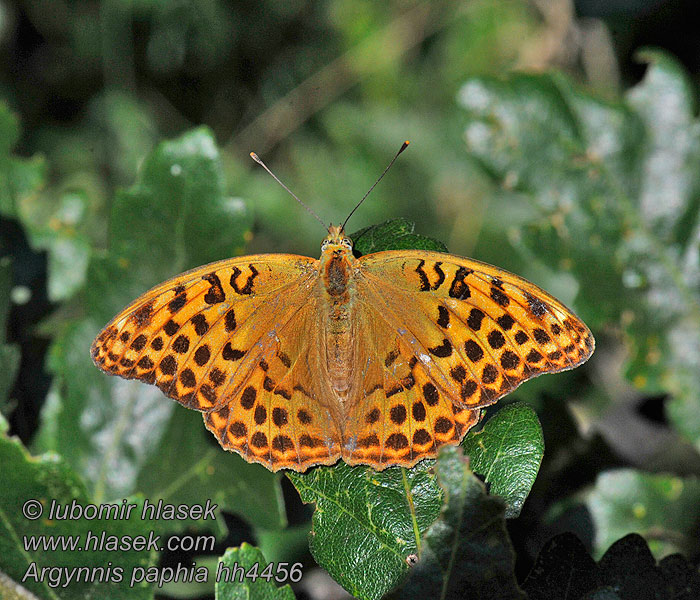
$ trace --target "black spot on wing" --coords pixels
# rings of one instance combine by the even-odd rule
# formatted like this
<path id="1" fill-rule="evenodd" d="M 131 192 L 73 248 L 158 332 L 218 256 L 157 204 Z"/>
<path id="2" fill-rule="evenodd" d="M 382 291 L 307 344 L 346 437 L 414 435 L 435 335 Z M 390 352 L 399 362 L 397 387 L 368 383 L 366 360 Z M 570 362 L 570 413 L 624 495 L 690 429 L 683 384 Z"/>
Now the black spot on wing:
<path id="1" fill-rule="evenodd" d="M 548 308 L 546 304 L 543 301 L 525 291 L 525 294 L 531 314 L 537 317 L 541 317 L 547 312 Z"/>
<path id="2" fill-rule="evenodd" d="M 208 331 L 209 327 L 208 323 L 205 316 L 201 313 L 193 316 L 191 320 L 197 334 L 197 335 L 202 336 Z"/>
<path id="3" fill-rule="evenodd" d="M 426 291 L 430 290 L 430 283 L 426 273 L 423 269 L 425 262 L 424 260 L 420 260 L 417 267 L 416 267 L 415 271 L 418 275 L 420 279 L 420 291 Z"/>
<path id="4" fill-rule="evenodd" d="M 442 358 L 449 357 L 452 353 L 453 350 L 452 345 L 448 339 L 444 338 L 442 343 L 438 346 L 432 348 L 428 348 L 429 352 L 434 355 Z"/>
<path id="5" fill-rule="evenodd" d="M 496 319 L 498 324 L 502 329 L 507 331 L 511 329 L 515 322 L 512 316 L 506 313 Z"/>
<path id="6" fill-rule="evenodd" d="M 433 284 L 432 289 L 435 290 L 439 288 L 445 280 L 445 274 L 441 267 L 442 262 L 437 262 L 433 264 L 433 269 L 438 277 L 435 283 Z"/>
<path id="7" fill-rule="evenodd" d="M 492 287 L 490 293 L 491 298 L 499 305 L 505 307 L 509 305 L 510 301 L 508 297 L 504 293 L 502 290 L 496 287 Z"/>
<path id="8" fill-rule="evenodd" d="M 445 328 L 449 327 L 450 320 L 449 311 L 443 306 L 438 306 L 438 315 L 437 323 L 440 327 Z"/>
<path id="9" fill-rule="evenodd" d="M 472 308 L 468 317 L 467 322 L 468 326 L 474 331 L 479 331 L 481 327 L 482 322 L 485 316 L 484 312 L 477 308 Z"/>
<path id="10" fill-rule="evenodd" d="M 227 342 L 224 347 L 222 354 L 222 359 L 229 361 L 234 361 L 238 360 L 245 355 L 245 351 L 239 350 L 232 347 L 230 342 Z"/>
<path id="11" fill-rule="evenodd" d="M 135 312 L 133 314 L 133 318 L 137 326 L 141 327 L 149 324 L 152 316 L 153 308 L 153 303 L 149 302 L 141 307 Z"/>
<path id="12" fill-rule="evenodd" d="M 186 294 L 184 292 L 175 296 L 168 304 L 168 308 L 171 314 L 175 313 L 182 309 L 182 307 L 186 304 L 187 300 Z"/>
<path id="13" fill-rule="evenodd" d="M 251 274 L 247 278 L 243 286 L 239 286 L 237 281 L 238 277 L 242 272 L 238 267 L 232 267 L 233 272 L 230 279 L 230 286 L 239 294 L 246 295 L 250 295 L 252 292 L 255 279 L 259 274 L 256 268 L 251 263 L 248 266 Z"/>
<path id="14" fill-rule="evenodd" d="M 219 277 L 214 273 L 206 274 L 202 278 L 210 283 L 210 288 L 204 296 L 204 301 L 209 305 L 224 302 L 225 296 Z"/>
<path id="15" fill-rule="evenodd" d="M 235 315 L 234 309 L 232 308 L 227 311 L 224 318 L 225 332 L 231 332 L 235 330 L 237 325 Z"/>
<path id="16" fill-rule="evenodd" d="M 466 299 L 470 297 L 471 293 L 465 279 L 465 278 L 474 271 L 464 267 L 459 267 L 456 272 L 448 293 L 450 297 L 461 299 Z"/>

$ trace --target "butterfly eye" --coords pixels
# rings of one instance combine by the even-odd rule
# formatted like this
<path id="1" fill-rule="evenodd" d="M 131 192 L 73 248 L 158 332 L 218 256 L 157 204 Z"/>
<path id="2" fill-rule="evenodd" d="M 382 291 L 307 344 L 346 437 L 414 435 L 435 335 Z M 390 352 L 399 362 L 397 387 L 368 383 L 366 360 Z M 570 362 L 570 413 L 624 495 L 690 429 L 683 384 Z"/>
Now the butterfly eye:
<path id="1" fill-rule="evenodd" d="M 341 244 L 347 248 L 350 249 L 352 249 L 352 240 L 351 240 L 348 238 L 344 238 L 341 240 Z"/>
<path id="2" fill-rule="evenodd" d="M 327 239 L 324 239 L 321 245 L 321 250 L 323 251 L 327 248 L 328 244 L 329 243 Z"/>

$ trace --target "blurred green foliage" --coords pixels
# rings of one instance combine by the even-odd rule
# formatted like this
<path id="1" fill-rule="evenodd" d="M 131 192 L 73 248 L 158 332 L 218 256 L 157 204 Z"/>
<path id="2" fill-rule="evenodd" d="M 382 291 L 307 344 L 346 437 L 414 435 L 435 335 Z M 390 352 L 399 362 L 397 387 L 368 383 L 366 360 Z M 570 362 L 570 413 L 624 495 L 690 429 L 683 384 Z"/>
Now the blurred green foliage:
<path id="1" fill-rule="evenodd" d="M 10 421 L 0 434 L 4 491 L 0 496 L 0 572 L 19 582 L 30 561 L 53 567 L 56 555 L 26 556 L 21 536 L 46 530 L 46 523 L 22 519 L 18 507 L 25 498 L 113 501 L 195 503 L 210 499 L 219 506 L 216 522 L 118 522 L 103 526 L 109 533 L 214 534 L 218 545 L 213 554 L 124 554 L 124 566 L 195 561 L 210 568 L 209 584 L 167 584 L 167 597 L 271 598 L 313 593 L 299 583 L 280 590 L 274 581 L 213 586 L 216 562 L 301 562 L 305 575 L 318 565 L 359 598 L 416 597 L 426 588 L 455 598 L 469 589 L 485 598 L 546 598 L 561 593 L 556 582 L 571 577 L 583 594 L 652 590 L 678 598 L 698 598 L 700 430 L 700 134 L 694 83 L 679 62 L 663 51 L 642 52 L 645 76 L 623 94 L 591 57 L 606 55 L 563 3 L 491 0 L 381 3 L 343 0 L 237 3 L 220 0 L 40 2 L 0 6 L 7 65 L 0 70 L 0 357 L 0 411 Z M 326 222 L 341 223 L 406 138 L 411 145 L 348 224 L 360 253 L 392 248 L 428 248 L 476 257 L 525 276 L 569 304 L 594 330 L 598 344 L 592 361 L 576 371 L 535 379 L 512 394 L 539 412 L 518 402 L 489 414 L 462 444 L 471 461 L 455 450 L 408 470 L 395 468 L 380 472 L 342 464 L 284 477 L 222 451 L 201 424 L 201 417 L 166 400 L 156 388 L 107 377 L 92 366 L 88 351 L 94 335 L 118 310 L 149 287 L 192 266 L 249 252 L 291 252 L 317 256 L 324 230 L 247 156 L 252 149 Z M 24 585 L 39 597 L 152 597 L 155 588 L 91 585 L 62 590 L 31 582 Z M 112 558 L 103 554 L 64 553 L 63 563 L 98 565 Z M 88 522 L 60 522 L 54 532 L 83 534 Z M 580 57 L 570 42 L 583 35 Z M 569 528 L 576 536 L 548 538 Z"/>

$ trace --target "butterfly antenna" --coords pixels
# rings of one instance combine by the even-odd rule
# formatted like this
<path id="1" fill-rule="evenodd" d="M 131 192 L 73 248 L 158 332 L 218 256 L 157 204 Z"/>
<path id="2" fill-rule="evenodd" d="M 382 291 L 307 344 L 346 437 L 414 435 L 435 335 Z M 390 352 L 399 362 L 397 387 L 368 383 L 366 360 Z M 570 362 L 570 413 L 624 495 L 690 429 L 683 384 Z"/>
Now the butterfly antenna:
<path id="1" fill-rule="evenodd" d="M 315 219 L 319 221 L 326 230 L 329 230 L 329 228 L 312 209 L 303 202 L 283 183 L 280 180 L 263 162 L 257 155 L 257 154 L 251 151 L 250 155 L 252 159 L 263 167 L 275 180 L 278 183 L 310 213 Z"/>
<path id="2" fill-rule="evenodd" d="M 376 186 L 386 174 L 401 153 L 409 146 L 410 142 L 407 139 L 402 145 L 394 157 L 386 168 L 380 176 L 363 197 L 352 210 L 342 225 L 342 229 L 344 230 L 346 224 L 354 213 L 369 195 Z"/>

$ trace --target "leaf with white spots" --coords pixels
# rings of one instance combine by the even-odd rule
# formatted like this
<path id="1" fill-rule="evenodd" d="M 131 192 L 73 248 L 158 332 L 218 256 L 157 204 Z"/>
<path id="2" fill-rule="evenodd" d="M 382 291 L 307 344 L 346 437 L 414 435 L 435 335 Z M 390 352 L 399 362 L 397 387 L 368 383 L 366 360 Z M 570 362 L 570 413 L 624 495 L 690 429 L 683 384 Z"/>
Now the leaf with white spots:
<path id="1" fill-rule="evenodd" d="M 630 533 L 638 533 L 649 537 L 649 546 L 653 553 L 660 558 L 674 552 L 680 552 L 686 555 L 693 555 L 699 551 L 696 524 L 700 516 L 700 482 L 695 478 L 685 478 L 660 474 L 651 474 L 629 469 L 620 469 L 602 473 L 598 476 L 594 487 L 585 495 L 585 503 L 593 520 L 595 535 L 595 555 L 599 556 L 618 539 Z"/>
<path id="2" fill-rule="evenodd" d="M 502 210 L 509 211 L 515 200 L 508 190 L 513 190 L 520 205 L 526 196 L 531 204 L 529 214 L 512 227 L 508 251 L 526 262 L 533 256 L 561 277 L 563 268 L 571 273 L 560 282 L 593 327 L 622 331 L 627 353 L 625 375 L 634 385 L 650 395 L 670 395 L 666 411 L 673 425 L 700 449 L 700 222 L 696 203 L 700 189 L 700 122 L 694 85 L 678 60 L 661 52 L 644 49 L 639 58 L 647 64 L 645 77 L 617 102 L 607 102 L 586 93 L 560 75 L 516 74 L 502 81 L 478 77 L 465 83 L 458 100 L 469 116 L 464 136 L 469 151 L 496 181 L 503 204 L 494 204 L 492 212 L 500 221 Z"/>

